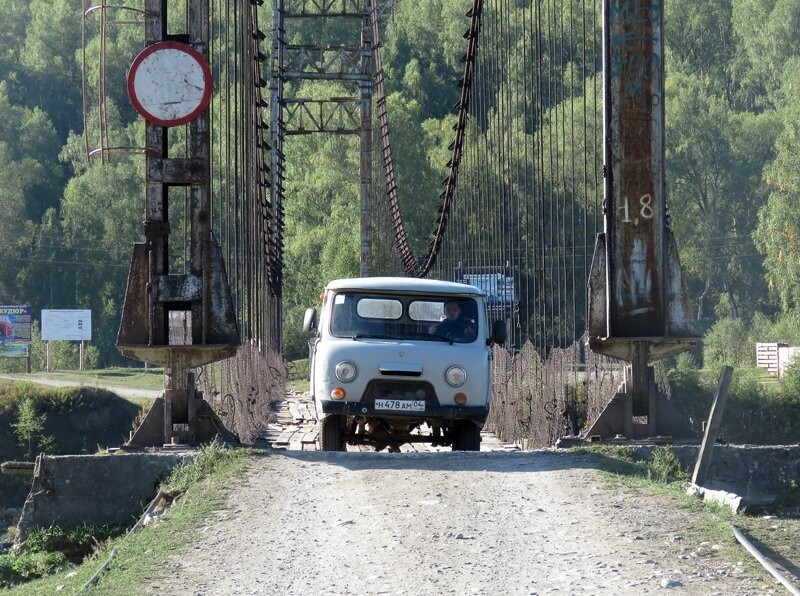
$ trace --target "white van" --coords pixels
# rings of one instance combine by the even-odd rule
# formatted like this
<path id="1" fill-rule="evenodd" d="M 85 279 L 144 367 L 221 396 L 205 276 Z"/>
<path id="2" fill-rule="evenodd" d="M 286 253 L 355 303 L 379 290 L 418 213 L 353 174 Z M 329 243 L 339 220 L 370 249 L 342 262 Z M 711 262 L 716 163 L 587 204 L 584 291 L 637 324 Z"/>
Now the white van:
<path id="1" fill-rule="evenodd" d="M 311 388 L 320 425 L 320 448 L 327 451 L 343 451 L 346 443 L 372 445 L 377 450 L 397 451 L 402 443 L 421 442 L 452 446 L 453 450 L 476 451 L 480 449 L 480 431 L 488 415 L 491 390 L 491 345 L 505 343 L 506 330 L 504 321 L 496 321 L 491 327 L 487 315 L 485 292 L 476 287 L 457 283 L 421 279 L 378 277 L 334 280 L 326 286 L 320 317 L 313 308 L 306 312 L 304 330 L 316 332 L 310 344 L 310 370 Z"/>

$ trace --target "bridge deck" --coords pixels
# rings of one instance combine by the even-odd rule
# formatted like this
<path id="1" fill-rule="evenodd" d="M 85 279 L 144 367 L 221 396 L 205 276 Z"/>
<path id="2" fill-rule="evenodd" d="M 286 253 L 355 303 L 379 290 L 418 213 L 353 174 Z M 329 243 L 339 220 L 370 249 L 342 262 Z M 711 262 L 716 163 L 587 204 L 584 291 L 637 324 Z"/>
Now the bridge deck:
<path id="1" fill-rule="evenodd" d="M 313 401 L 308 393 L 287 392 L 286 398 L 273 404 L 273 414 L 267 427 L 261 437 L 274 448 L 293 450 L 313 451 L 318 449 L 318 425 L 315 415 Z M 519 451 L 519 445 L 501 442 L 494 434 L 488 431 L 482 431 L 481 451 Z M 450 447 L 435 447 L 426 443 L 407 443 L 400 446 L 401 452 L 432 452 L 451 451 Z M 364 445 L 360 446 L 348 445 L 347 452 L 373 452 L 374 448 Z"/>

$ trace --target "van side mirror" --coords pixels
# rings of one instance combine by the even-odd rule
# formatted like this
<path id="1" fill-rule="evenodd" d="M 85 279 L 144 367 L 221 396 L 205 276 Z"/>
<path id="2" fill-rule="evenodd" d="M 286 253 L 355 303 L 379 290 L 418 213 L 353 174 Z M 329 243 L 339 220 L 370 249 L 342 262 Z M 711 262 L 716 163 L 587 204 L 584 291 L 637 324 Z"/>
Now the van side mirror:
<path id="1" fill-rule="evenodd" d="M 317 317 L 316 310 L 312 308 L 308 308 L 305 312 L 304 316 L 303 327 L 303 331 L 308 332 L 315 330 L 317 326 Z"/>
<path id="2" fill-rule="evenodd" d="M 492 330 L 491 341 L 496 344 L 501 345 L 505 344 L 507 337 L 507 331 L 506 322 L 503 320 L 494 320 L 492 326 Z"/>

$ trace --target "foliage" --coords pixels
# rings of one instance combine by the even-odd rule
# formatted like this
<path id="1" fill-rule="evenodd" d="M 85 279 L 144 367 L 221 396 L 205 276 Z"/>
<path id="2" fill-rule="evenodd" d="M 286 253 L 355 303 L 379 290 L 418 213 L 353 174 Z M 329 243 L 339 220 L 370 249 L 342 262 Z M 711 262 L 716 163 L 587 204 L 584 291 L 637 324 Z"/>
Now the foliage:
<path id="1" fill-rule="evenodd" d="M 188 463 L 178 466 L 161 485 L 161 489 L 165 494 L 174 496 L 184 492 L 191 486 L 207 478 L 241 466 L 244 461 L 253 453 L 248 449 L 232 449 L 217 443 L 213 443 L 201 449 L 197 456 L 191 459 Z"/>
<path id="2" fill-rule="evenodd" d="M 753 367 L 735 368 L 723 415 L 720 439 L 731 443 L 768 444 L 793 444 L 800 441 L 800 373 L 792 366 L 788 375 L 777 383 L 769 382 L 763 370 Z M 677 409 L 683 414 L 698 433 L 702 430 L 702 421 L 707 420 L 718 382 L 721 367 L 698 370 L 688 357 L 683 357 L 670 372 L 671 398 Z"/>
<path id="3" fill-rule="evenodd" d="M 676 0 L 664 4 L 666 57 L 666 162 L 671 222 L 680 252 L 690 301 L 703 328 L 713 329 L 706 344 L 711 365 L 751 363 L 753 342 L 766 339 L 753 330 L 744 340 L 734 321 L 789 316 L 800 304 L 800 64 L 800 8 L 795 0 L 726 0 L 710 3 Z M 141 238 L 142 157 L 115 156 L 111 163 L 88 163 L 83 134 L 96 146 L 99 115 L 95 100 L 104 81 L 104 114 L 111 145 L 143 147 L 145 129 L 125 96 L 124 74 L 144 41 L 138 25 L 106 27 L 102 45 L 98 21 L 88 18 L 83 52 L 80 8 L 69 0 L 8 1 L 0 43 L 0 186 L 3 190 L 0 230 L 0 304 L 32 304 L 35 314 L 42 308 L 92 308 L 96 336 L 86 354 L 93 364 L 108 366 L 123 362 L 115 344 L 132 244 Z M 561 0 L 543 5 L 519 3 L 501 8 L 490 3 L 483 8 L 486 20 L 507 19 L 510 39 L 478 46 L 496 68 L 496 94 L 487 100 L 486 121 L 468 120 L 490 156 L 500 154 L 507 145 L 535 146 L 539 152 L 563 156 L 577 179 L 593 185 L 592 164 L 572 163 L 564 139 L 553 138 L 549 124 L 560 118 L 563 127 L 583 127 L 582 110 L 600 115 L 600 52 L 575 31 L 597 40 L 600 21 L 574 3 Z M 468 21 L 459 0 L 423 0 L 412 3 L 389 3 L 382 49 L 400 200 L 412 247 L 419 253 L 428 247 L 452 131 L 452 105 L 457 100 Z M 287 139 L 284 149 L 287 166 L 283 342 L 287 358 L 306 357 L 308 339 L 300 330 L 303 310 L 315 305 L 322 286 L 330 279 L 359 273 L 358 147 L 354 137 L 311 135 Z M 532 97 L 530 60 L 509 60 L 505 54 L 524 38 L 513 28 L 535 23 L 532 13 L 570 15 L 570 26 L 536 30 L 538 43 L 576 57 L 572 64 L 547 64 L 536 70 L 544 97 Z M 350 40 L 334 23 L 320 22 L 286 31 L 289 44 L 325 39 Z M 534 163 L 521 163 L 519 172 L 499 172 L 491 183 L 500 191 L 519 197 Z M 375 246 L 383 272 L 396 273 L 391 232 L 375 224 Z M 540 241 L 522 232 L 532 224 L 524 218 L 508 223 L 507 236 L 514 245 Z M 57 368 L 73 368 L 77 358 L 74 345 L 54 346 Z M 488 224 L 475 212 L 459 223 L 466 230 L 479 230 Z M 543 193 L 571 194 L 551 179 L 537 181 Z M 297 96 L 315 96 L 322 82 L 297 84 Z M 592 129 L 571 142 L 599 143 L 600 131 Z M 82 73 L 85 77 L 90 106 L 84 131 Z M 353 89 L 327 85 L 325 96 L 349 96 Z M 525 89 L 511 103 L 498 100 L 508 88 Z M 592 245 L 591 230 L 573 241 L 575 246 Z M 214 154 L 225 151 L 223 136 L 214 135 Z M 34 345 L 34 371 L 42 368 L 42 352 Z M 1 362 L 3 370 L 19 370 L 23 361 Z M 184 16 L 180 7 L 170 12 L 176 28 Z M 171 224 L 180 228 L 180 209 L 173 209 Z M 100 78 L 100 45 L 105 49 L 103 82 Z M 462 176 L 469 176 L 474 165 L 462 162 Z M 215 172 L 214 188 L 224 187 L 220 172 Z M 800 340 L 800 325 L 785 333 Z M 520 48 L 519 55 L 530 57 L 535 48 Z M 372 184 L 380 202 L 383 185 Z M 768 334 L 780 335 L 777 320 Z M 498 130 L 500 123 L 513 123 L 508 130 Z"/>
<path id="4" fill-rule="evenodd" d="M 9 553 L 0 555 L 0 588 L 6 588 L 52 574 L 63 569 L 67 565 L 66 559 L 62 553 L 52 552 L 32 552 L 28 553 L 17 554 Z"/>
<path id="5" fill-rule="evenodd" d="M 124 533 L 125 527 L 113 524 L 89 525 L 84 524 L 71 528 L 56 526 L 35 529 L 30 532 L 21 552 L 0 555 L 0 587 L 5 588 L 21 584 L 62 571 L 70 565 L 80 563 L 100 545 L 110 539 Z"/>
<path id="6" fill-rule="evenodd" d="M 63 554 L 71 563 L 79 563 L 99 545 L 103 542 L 125 533 L 125 527 L 119 524 L 80 524 L 80 525 L 68 528 L 53 525 L 46 528 L 36 528 L 29 533 L 24 545 L 24 553 L 37 553 L 46 552 Z"/>
<path id="7" fill-rule="evenodd" d="M 786 372 L 779 382 L 779 391 L 783 398 L 787 400 L 791 400 L 800 403 L 800 362 L 795 362 Z"/>
<path id="8" fill-rule="evenodd" d="M 748 366 L 754 364 L 755 354 L 755 345 L 749 341 L 747 327 L 741 319 L 731 318 L 723 318 L 716 322 L 703 339 L 704 351 L 704 362 L 706 366 L 717 369 L 723 365 L 736 366 Z"/>
<path id="9" fill-rule="evenodd" d="M 19 398 L 16 405 L 16 420 L 11 425 L 20 444 L 27 448 L 27 456 L 30 460 L 33 455 L 34 450 L 47 452 L 53 450 L 55 438 L 45 434 L 45 425 L 47 414 L 38 412 L 37 403 L 37 393 L 32 383 L 26 382 L 21 382 L 16 385 Z"/>
<path id="10" fill-rule="evenodd" d="M 107 391 L 89 387 L 49 388 L 23 382 L 0 385 L 0 451 L 6 459 L 30 457 L 41 451 L 56 454 L 72 454 L 93 452 L 98 445 L 119 445 L 128 434 L 131 422 L 138 409 L 136 405 Z M 22 424 L 18 429 L 20 407 L 23 411 Z M 31 440 L 30 451 L 28 447 L 28 436 Z"/>
<path id="11" fill-rule="evenodd" d="M 211 448 L 202 465 L 204 473 L 193 473 L 179 472 L 187 482 L 181 481 L 181 488 L 185 493 L 165 513 L 157 524 L 151 524 L 142 531 L 110 540 L 91 558 L 73 569 L 75 574 L 60 574 L 36 580 L 19 588 L 14 594 L 50 594 L 62 590 L 66 593 L 73 594 L 79 593 L 82 587 L 98 570 L 112 551 L 117 554 L 111 561 L 109 571 L 101 577 L 99 585 L 93 592 L 108 594 L 135 594 L 141 592 L 142 587 L 163 574 L 165 561 L 186 551 L 194 541 L 198 530 L 214 513 L 225 506 L 225 490 L 234 478 L 242 474 L 254 452 L 245 449 L 229 450 L 217 446 Z M 187 480 L 189 476 L 202 479 L 195 483 Z"/>
<path id="12" fill-rule="evenodd" d="M 652 453 L 647 462 L 647 478 L 652 481 L 662 483 L 669 483 L 675 481 L 684 480 L 688 479 L 688 473 L 682 469 L 679 460 L 670 447 L 658 447 Z"/>

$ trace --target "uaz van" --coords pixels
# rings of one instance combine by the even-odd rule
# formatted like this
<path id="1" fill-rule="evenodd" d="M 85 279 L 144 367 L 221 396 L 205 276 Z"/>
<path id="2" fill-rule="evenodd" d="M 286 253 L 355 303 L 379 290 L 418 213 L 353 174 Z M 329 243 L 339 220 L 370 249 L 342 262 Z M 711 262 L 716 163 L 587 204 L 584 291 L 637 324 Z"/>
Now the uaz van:
<path id="1" fill-rule="evenodd" d="M 378 450 L 398 451 L 401 444 L 411 442 L 427 442 L 451 447 L 455 450 L 475 451 L 480 449 L 480 432 L 488 415 L 491 390 L 492 345 L 505 343 L 506 336 L 505 322 L 497 321 L 490 328 L 484 291 L 473 286 L 450 282 L 409 278 L 378 278 L 335 279 L 325 288 L 321 313 L 308 308 L 303 329 L 316 332 L 310 343 L 310 368 L 311 388 L 320 425 L 320 448 L 327 451 L 344 450 L 346 443 L 372 445 Z"/>

